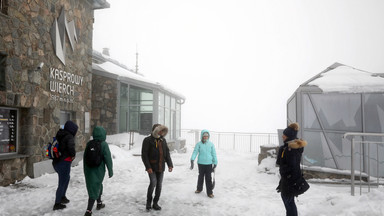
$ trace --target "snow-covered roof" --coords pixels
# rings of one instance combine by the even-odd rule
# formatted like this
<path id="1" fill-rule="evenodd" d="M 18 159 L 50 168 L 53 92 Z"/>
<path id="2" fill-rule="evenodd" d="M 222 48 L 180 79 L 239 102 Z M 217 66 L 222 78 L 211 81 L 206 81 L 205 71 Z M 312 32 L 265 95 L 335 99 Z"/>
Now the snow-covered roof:
<path id="1" fill-rule="evenodd" d="M 337 66 L 321 73 L 317 76 L 305 84 L 311 86 L 316 86 L 324 92 L 337 92 L 352 93 L 375 92 L 384 92 L 384 74 L 377 74 L 364 71 L 340 64 L 335 64 L 339 66 Z"/>
<path id="2" fill-rule="evenodd" d="M 148 85 L 152 87 L 169 93 L 181 99 L 185 100 L 185 96 L 160 83 L 147 78 L 140 74 L 137 74 L 133 72 L 127 68 L 117 64 L 109 59 L 104 58 L 105 62 L 97 63 L 93 62 L 92 65 L 92 69 L 107 74 L 111 74 L 116 75 L 116 79 L 121 80 L 126 80 L 126 79 Z"/>

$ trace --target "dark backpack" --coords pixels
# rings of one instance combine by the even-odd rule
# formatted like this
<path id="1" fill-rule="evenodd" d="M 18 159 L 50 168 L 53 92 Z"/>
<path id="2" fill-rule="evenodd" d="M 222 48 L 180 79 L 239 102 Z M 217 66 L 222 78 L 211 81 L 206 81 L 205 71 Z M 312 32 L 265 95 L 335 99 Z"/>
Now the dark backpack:
<path id="1" fill-rule="evenodd" d="M 61 155 L 60 151 L 59 150 L 59 143 L 57 139 L 55 138 L 57 137 L 53 137 L 53 141 L 48 143 L 46 150 L 46 156 L 50 159 L 58 159 Z"/>
<path id="2" fill-rule="evenodd" d="M 96 167 L 100 165 L 103 159 L 102 155 L 101 146 L 101 141 L 97 140 L 91 140 L 87 146 L 84 153 L 84 159 L 87 166 L 92 167 Z"/>

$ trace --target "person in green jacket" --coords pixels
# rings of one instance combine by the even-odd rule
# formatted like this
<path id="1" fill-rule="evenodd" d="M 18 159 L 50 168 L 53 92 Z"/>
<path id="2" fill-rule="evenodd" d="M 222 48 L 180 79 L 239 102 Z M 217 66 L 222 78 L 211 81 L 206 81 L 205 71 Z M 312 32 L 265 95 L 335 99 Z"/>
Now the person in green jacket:
<path id="1" fill-rule="evenodd" d="M 92 215 L 92 209 L 95 202 L 97 199 L 97 205 L 96 209 L 99 210 L 105 207 L 101 200 L 101 196 L 103 191 L 103 187 L 102 183 L 105 175 L 106 169 L 107 166 L 109 177 L 110 179 L 113 175 L 113 164 L 111 155 L 109 147 L 106 141 L 106 132 L 104 128 L 100 126 L 96 126 L 93 131 L 93 140 L 101 141 L 101 161 L 100 165 L 92 167 L 86 164 L 87 152 L 88 152 L 87 147 L 93 141 L 88 141 L 86 149 L 84 152 L 84 158 L 83 162 L 84 168 L 84 173 L 86 182 L 86 186 L 89 198 L 88 201 L 88 206 L 86 211 L 85 216 L 89 216 Z"/>
<path id="2" fill-rule="evenodd" d="M 205 178 L 207 193 L 208 197 L 212 198 L 214 197 L 213 192 L 212 179 L 211 174 L 216 167 L 218 163 L 214 144 L 209 141 L 210 134 L 208 130 L 202 130 L 201 135 L 201 141 L 197 143 L 194 149 L 193 153 L 191 157 L 191 171 L 194 166 L 194 160 L 198 154 L 198 162 L 199 173 L 197 185 L 197 189 L 194 193 L 199 193 L 203 190 L 204 176 Z"/>

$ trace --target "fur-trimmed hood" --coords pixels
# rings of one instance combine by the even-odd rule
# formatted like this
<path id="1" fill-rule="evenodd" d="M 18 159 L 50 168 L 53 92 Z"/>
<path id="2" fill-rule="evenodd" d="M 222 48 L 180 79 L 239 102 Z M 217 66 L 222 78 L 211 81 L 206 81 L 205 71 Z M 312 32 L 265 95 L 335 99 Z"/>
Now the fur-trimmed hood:
<path id="1" fill-rule="evenodd" d="M 156 138 L 160 138 L 161 137 L 157 134 L 161 131 L 164 131 L 163 137 L 165 137 L 166 136 L 168 132 L 168 128 L 167 127 L 163 125 L 161 125 L 157 126 L 154 130 L 153 129 L 152 136 Z"/>
<path id="2" fill-rule="evenodd" d="M 297 149 L 302 148 L 306 146 L 307 146 L 307 142 L 304 140 L 300 139 L 296 139 L 294 140 L 293 140 L 289 142 L 288 143 L 288 147 L 292 149 Z"/>

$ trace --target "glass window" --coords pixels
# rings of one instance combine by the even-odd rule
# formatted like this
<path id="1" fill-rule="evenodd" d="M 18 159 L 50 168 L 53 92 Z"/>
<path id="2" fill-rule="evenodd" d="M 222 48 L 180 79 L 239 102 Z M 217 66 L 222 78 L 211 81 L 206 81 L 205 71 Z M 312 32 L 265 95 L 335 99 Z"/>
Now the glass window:
<path id="1" fill-rule="evenodd" d="M 170 109 L 169 108 L 165 108 L 165 118 L 164 125 L 168 127 L 169 129 L 170 125 L 171 116 L 170 118 L 170 116 L 171 112 L 170 114 Z"/>
<path id="2" fill-rule="evenodd" d="M 303 128 L 314 129 L 321 129 L 321 128 L 312 104 L 307 94 L 303 94 L 303 101 L 302 99 L 303 107 Z"/>
<path id="3" fill-rule="evenodd" d="M 172 97 L 171 100 L 171 109 L 175 110 L 176 108 L 176 102 L 175 98 Z"/>
<path id="4" fill-rule="evenodd" d="M 159 107 L 158 112 L 158 123 L 160 124 L 164 124 L 164 120 L 165 118 L 164 114 L 165 116 L 164 109 L 165 111 L 164 107 Z"/>
<path id="5" fill-rule="evenodd" d="M 6 62 L 6 58 L 7 56 L 5 55 L 1 55 L 0 53 L 0 91 L 5 91 L 6 89 L 5 82 L 6 84 L 5 80 L 5 76 Z"/>
<path id="6" fill-rule="evenodd" d="M 128 106 L 121 106 L 120 109 L 119 126 L 119 132 L 121 133 L 129 131 L 127 129 L 127 124 L 128 110 Z"/>
<path id="7" fill-rule="evenodd" d="M 135 86 L 129 86 L 129 111 L 128 115 L 129 123 L 129 131 L 136 131 L 142 134 L 149 134 L 152 128 L 153 108 L 153 94 L 152 90 L 142 88 Z"/>
<path id="8" fill-rule="evenodd" d="M 159 106 L 165 106 L 165 97 L 163 93 L 159 92 Z"/>
<path id="9" fill-rule="evenodd" d="M 296 122 L 296 97 L 293 97 L 288 103 L 287 110 L 288 108 L 288 118 L 289 122 Z"/>
<path id="10" fill-rule="evenodd" d="M 8 15 L 8 0 L 0 0 L 0 12 L 4 14 Z"/>
<path id="11" fill-rule="evenodd" d="M 18 120 L 17 122 L 18 111 L 14 109 L 2 108 L 0 108 L 0 153 L 13 153 L 17 152 L 17 136 Z"/>
<path id="12" fill-rule="evenodd" d="M 170 108 L 171 107 L 170 104 L 170 97 L 171 96 L 167 95 L 165 97 L 165 106 L 166 108 Z"/>
<path id="13" fill-rule="evenodd" d="M 365 95 L 364 106 L 364 114 L 365 128 L 365 132 L 372 133 L 383 133 L 384 131 L 384 94 L 367 94 Z"/>
<path id="14" fill-rule="evenodd" d="M 361 132 L 362 130 L 361 100 L 361 94 L 313 94 L 312 96 L 314 105 L 325 130 L 334 130 L 356 132 Z"/>
<path id="15" fill-rule="evenodd" d="M 176 113 L 176 138 L 181 137 L 181 113 L 182 112 L 178 111 Z"/>
<path id="16" fill-rule="evenodd" d="M 181 104 L 180 103 L 176 103 L 176 110 L 180 111 L 181 109 Z"/>
<path id="17" fill-rule="evenodd" d="M 68 111 L 60 111 L 60 128 L 62 128 L 63 129 L 65 124 L 69 119 L 70 121 L 72 117 L 72 113 Z"/>

